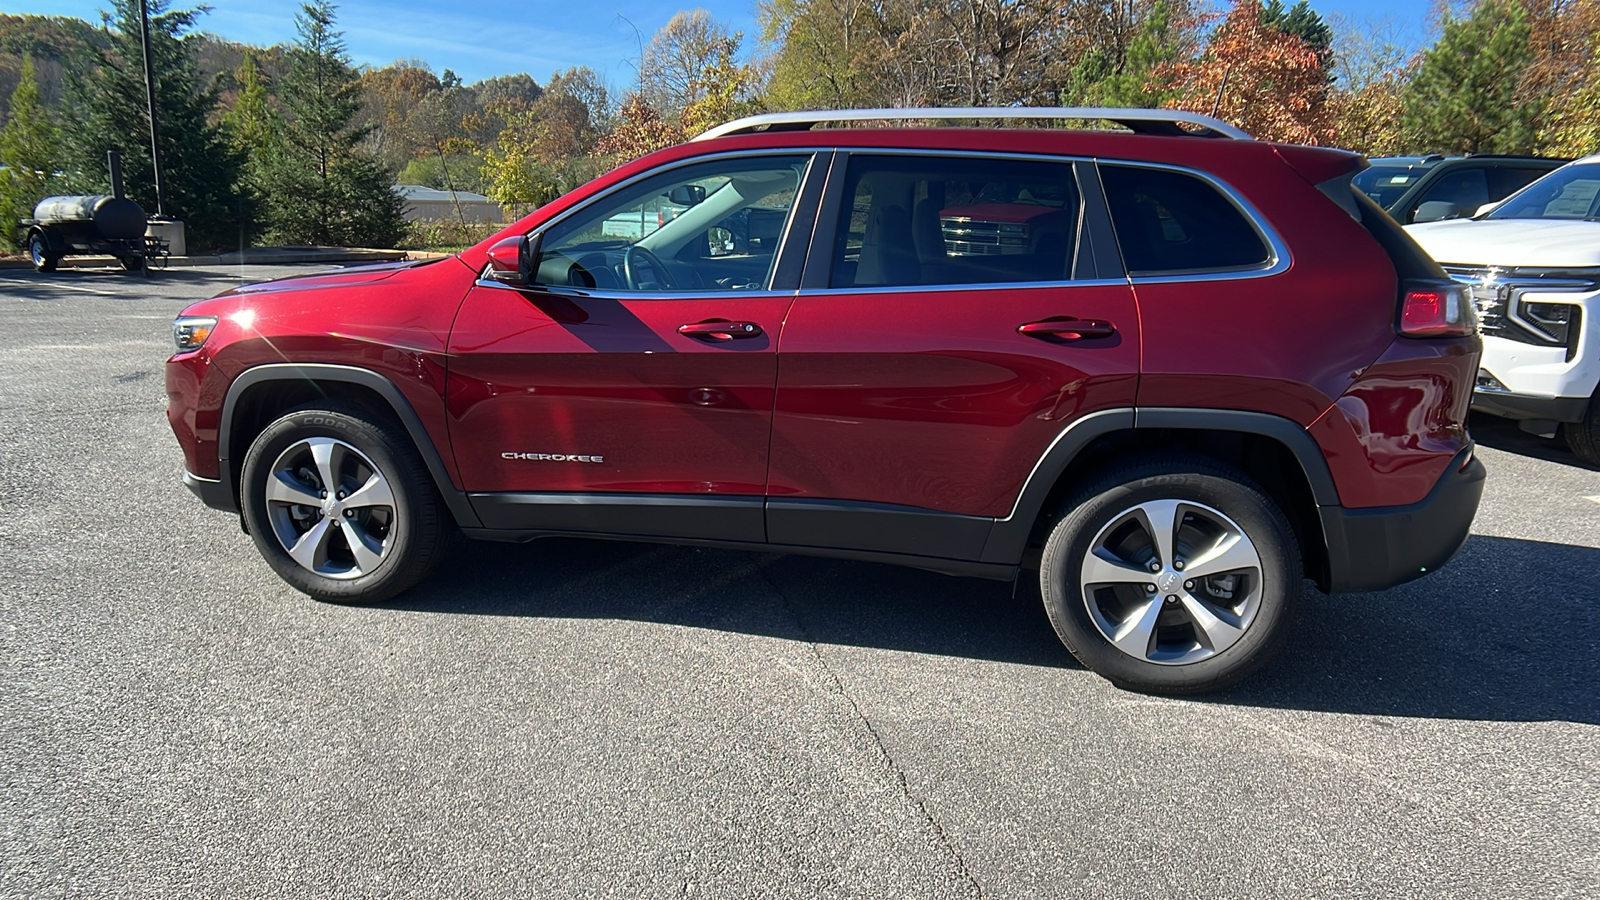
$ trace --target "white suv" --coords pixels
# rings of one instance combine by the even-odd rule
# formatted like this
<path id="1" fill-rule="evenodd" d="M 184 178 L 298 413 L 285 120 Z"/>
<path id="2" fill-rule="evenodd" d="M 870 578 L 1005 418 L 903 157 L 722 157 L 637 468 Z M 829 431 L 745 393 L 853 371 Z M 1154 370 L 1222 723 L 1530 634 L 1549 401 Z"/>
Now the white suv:
<path id="1" fill-rule="evenodd" d="M 1406 226 L 1409 233 L 1456 279 L 1470 285 L 1482 326 L 1484 350 L 1474 396 L 1474 409 L 1518 420 L 1525 431 L 1552 437 L 1559 425 L 1574 453 L 1589 464 L 1600 465 L 1600 332 L 1596 326 L 1600 313 L 1600 158 L 1597 154 L 1555 170 L 1477 217 Z"/>

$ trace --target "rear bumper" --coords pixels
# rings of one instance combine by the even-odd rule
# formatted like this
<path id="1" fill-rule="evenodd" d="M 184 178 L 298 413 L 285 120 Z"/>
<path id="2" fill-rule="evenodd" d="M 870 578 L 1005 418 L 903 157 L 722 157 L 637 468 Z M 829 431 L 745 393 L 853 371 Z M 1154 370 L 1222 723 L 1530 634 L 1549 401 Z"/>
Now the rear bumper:
<path id="1" fill-rule="evenodd" d="M 1348 509 L 1337 505 L 1319 508 L 1328 548 L 1330 593 L 1382 590 L 1419 578 L 1447 563 L 1465 543 L 1481 497 L 1486 471 L 1470 447 L 1455 458 L 1429 494 L 1419 502 L 1403 506 Z"/>
<path id="2" fill-rule="evenodd" d="M 230 512 L 239 512 L 238 505 L 229 486 L 218 480 L 197 476 L 185 470 L 182 477 L 183 482 L 207 507 Z"/>
<path id="3" fill-rule="evenodd" d="M 1479 390 L 1474 392 L 1472 406 L 1474 410 L 1514 420 L 1547 420 L 1555 422 L 1578 422 L 1583 420 L 1589 400 L 1588 396 L 1576 397 L 1542 396 L 1499 391 L 1487 391 Z"/>

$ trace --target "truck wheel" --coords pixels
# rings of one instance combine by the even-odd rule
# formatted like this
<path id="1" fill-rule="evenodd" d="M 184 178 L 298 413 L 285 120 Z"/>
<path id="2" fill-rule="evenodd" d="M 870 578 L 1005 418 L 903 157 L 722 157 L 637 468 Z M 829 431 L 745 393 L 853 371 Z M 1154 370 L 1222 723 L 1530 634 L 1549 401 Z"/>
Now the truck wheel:
<path id="1" fill-rule="evenodd" d="M 32 263 L 37 271 L 41 273 L 48 273 L 56 271 L 59 258 L 50 254 L 44 236 L 38 232 L 29 236 L 28 247 Z"/>
<path id="2" fill-rule="evenodd" d="M 1268 660 L 1284 641 L 1292 608 L 1303 589 L 1300 556 L 1292 527 L 1276 503 L 1243 473 L 1199 456 L 1157 456 L 1136 460 L 1106 472 L 1065 505 L 1046 542 L 1039 576 L 1046 610 L 1059 638 L 1080 662 L 1122 688 L 1161 694 L 1194 694 L 1231 686 Z"/>
<path id="3" fill-rule="evenodd" d="M 1562 424 L 1562 430 L 1569 448 L 1581 461 L 1593 466 L 1600 466 L 1600 388 L 1590 398 L 1584 417 L 1580 422 Z"/>
<path id="4" fill-rule="evenodd" d="M 441 557 L 448 532 L 442 503 L 425 464 L 402 426 L 357 406 L 324 400 L 276 419 L 253 441 L 244 461 L 241 491 L 242 512 L 258 549 L 277 574 L 295 588 L 319 600 L 350 604 L 383 602 L 423 579 Z"/>
<path id="5" fill-rule="evenodd" d="M 132 273 L 139 273 L 145 269 L 145 259 L 140 256 L 124 256 L 119 258 L 120 265 L 123 270 Z"/>

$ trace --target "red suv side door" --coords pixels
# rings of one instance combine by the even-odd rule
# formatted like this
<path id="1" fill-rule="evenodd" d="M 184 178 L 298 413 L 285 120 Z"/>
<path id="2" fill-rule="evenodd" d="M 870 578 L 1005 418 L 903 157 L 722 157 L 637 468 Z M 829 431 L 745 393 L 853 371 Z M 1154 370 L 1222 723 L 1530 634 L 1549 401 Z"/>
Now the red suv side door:
<path id="1" fill-rule="evenodd" d="M 813 208 L 788 214 L 798 249 L 789 248 L 785 216 L 806 189 L 811 153 L 740 154 L 692 161 L 638 177 L 542 226 L 532 235 L 535 285 L 522 289 L 480 279 L 468 293 L 451 333 L 447 405 L 453 447 L 465 486 L 487 527 L 763 541 L 762 504 L 776 375 L 776 344 L 809 235 Z"/>
<path id="2" fill-rule="evenodd" d="M 1135 299 L 1112 245 L 1103 203 L 1090 164 L 995 155 L 858 153 L 837 156 L 801 288 L 783 331 L 769 482 L 768 539 L 781 545 L 830 546 L 979 560 L 993 520 L 1009 516 L 1027 477 L 1054 439 L 1075 420 L 1098 410 L 1132 408 L 1139 371 L 1140 324 Z"/>

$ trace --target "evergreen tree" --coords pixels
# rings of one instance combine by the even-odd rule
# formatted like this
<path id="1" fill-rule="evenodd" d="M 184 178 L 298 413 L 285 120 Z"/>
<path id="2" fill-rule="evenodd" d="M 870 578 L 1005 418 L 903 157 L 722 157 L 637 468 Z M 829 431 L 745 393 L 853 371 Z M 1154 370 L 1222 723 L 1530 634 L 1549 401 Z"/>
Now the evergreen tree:
<path id="1" fill-rule="evenodd" d="M 372 129 L 356 124 L 362 101 L 357 76 L 349 61 L 342 34 L 334 29 L 334 6 L 326 0 L 304 3 L 295 18 L 299 39 L 289 53 L 289 70 L 279 87 L 285 114 L 283 124 L 261 160 L 261 186 L 267 206 L 271 238 L 280 242 L 326 245 L 393 247 L 405 235 L 404 202 L 394 191 L 391 175 L 357 147 Z"/>
<path id="2" fill-rule="evenodd" d="M 277 128 L 275 115 L 268 102 L 267 84 L 256 61 L 255 54 L 247 50 L 241 63 L 235 74 L 239 87 L 234 107 L 221 117 L 231 144 L 242 153 L 248 156 L 260 153 L 270 145 Z"/>
<path id="3" fill-rule="evenodd" d="M 1110 57 L 1100 48 L 1093 49 L 1074 70 L 1074 78 L 1081 86 L 1075 93 L 1082 105 L 1114 107 L 1159 107 L 1177 93 L 1151 80 L 1158 66 L 1177 63 L 1184 58 L 1184 34 L 1173 22 L 1168 0 L 1156 0 L 1138 31 L 1129 43 L 1121 71 L 1113 71 Z"/>
<path id="4" fill-rule="evenodd" d="M 1532 60 L 1530 29 L 1525 8 L 1515 0 L 1483 0 L 1468 18 L 1446 18 L 1440 38 L 1426 53 L 1422 64 L 1404 92 L 1403 128 L 1418 152 L 1531 153 L 1537 149 L 1538 126 L 1543 118 L 1543 103 L 1517 97 L 1518 82 Z"/>
<path id="5" fill-rule="evenodd" d="M 150 0 L 149 38 L 155 89 L 166 214 L 184 221 L 189 248 L 212 249 L 238 245 L 251 210 L 239 186 L 242 157 L 227 143 L 220 127 L 209 120 L 218 103 L 214 89 L 204 89 L 188 35 L 204 8 L 171 11 L 166 0 Z M 106 151 L 120 150 L 127 193 L 153 215 L 156 209 L 138 0 L 114 0 L 106 50 L 95 49 L 88 73 L 74 82 L 69 93 L 76 126 L 67 131 L 67 159 L 75 191 L 92 192 L 109 190 Z"/>
<path id="6" fill-rule="evenodd" d="M 19 233 L 18 220 L 30 216 L 34 207 L 49 191 L 48 185 L 59 162 L 57 129 L 42 105 L 32 57 L 26 56 L 23 63 L 19 84 L 11 96 L 8 121 L 0 133 L 0 161 L 10 168 L 0 174 L 0 245 L 14 246 Z"/>
<path id="7" fill-rule="evenodd" d="M 1293 7 L 1287 7 L 1282 0 L 1267 0 L 1262 9 L 1261 18 L 1262 24 L 1284 33 L 1297 36 L 1316 52 L 1323 66 L 1331 72 L 1332 68 L 1332 30 L 1320 16 L 1310 6 L 1307 0 L 1298 0 Z"/>

